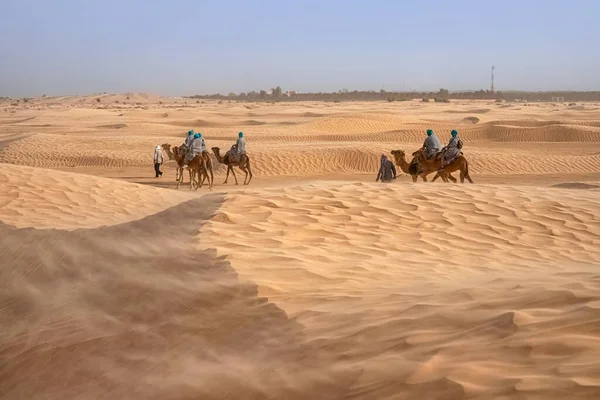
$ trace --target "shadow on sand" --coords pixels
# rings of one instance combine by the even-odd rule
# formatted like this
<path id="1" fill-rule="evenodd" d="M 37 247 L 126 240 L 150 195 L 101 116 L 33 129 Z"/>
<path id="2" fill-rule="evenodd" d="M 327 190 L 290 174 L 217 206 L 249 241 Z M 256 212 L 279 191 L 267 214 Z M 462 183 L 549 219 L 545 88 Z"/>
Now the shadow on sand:
<path id="1" fill-rule="evenodd" d="M 200 226 L 215 214 L 224 200 L 223 195 L 207 195 L 135 222 L 107 227 L 71 231 L 22 229 L 0 225 L 0 380 L 0 397 L 4 399 L 63 399 L 67 398 L 146 399 L 265 399 L 342 398 L 357 377 L 357 371 L 333 372 L 330 364 L 304 336 L 301 326 L 265 298 L 260 298 L 254 283 L 240 281 L 229 262 L 214 251 L 198 251 Z"/>

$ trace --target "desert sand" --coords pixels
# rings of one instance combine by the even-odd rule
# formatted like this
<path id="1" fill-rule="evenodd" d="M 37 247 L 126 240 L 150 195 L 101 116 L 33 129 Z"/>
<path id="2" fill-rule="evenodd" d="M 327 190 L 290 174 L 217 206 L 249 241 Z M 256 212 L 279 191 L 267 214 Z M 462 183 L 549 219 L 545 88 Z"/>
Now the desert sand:
<path id="1" fill-rule="evenodd" d="M 5 399 L 451 399 L 600 399 L 600 108 L 597 104 L 501 103 L 482 101 L 363 103 L 231 103 L 137 94 L 105 95 L 0 101 L 0 398 Z M 255 177 L 249 186 L 224 185 L 225 166 L 216 167 L 215 188 L 190 191 L 187 184 L 175 191 L 175 161 L 163 164 L 164 178 L 154 179 L 151 153 L 158 143 L 180 144 L 189 128 L 203 133 L 209 147 L 228 148 L 243 130 Z M 459 130 L 475 184 L 415 183 L 402 173 L 392 184 L 374 183 L 380 155 L 400 148 L 409 154 L 420 146 L 429 127 L 447 142 L 451 128 Z"/>

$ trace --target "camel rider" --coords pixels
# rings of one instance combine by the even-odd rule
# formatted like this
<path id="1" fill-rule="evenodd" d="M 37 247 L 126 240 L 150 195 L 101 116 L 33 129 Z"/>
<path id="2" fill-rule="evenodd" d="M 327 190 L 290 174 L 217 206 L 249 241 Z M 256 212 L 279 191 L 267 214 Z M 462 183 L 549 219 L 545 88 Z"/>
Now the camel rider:
<path id="1" fill-rule="evenodd" d="M 439 139 L 435 133 L 431 129 L 427 129 L 427 137 L 424 142 L 423 147 L 424 154 L 427 159 L 431 159 L 434 155 L 440 151 L 441 145 Z"/>
<path id="2" fill-rule="evenodd" d="M 246 143 L 243 132 L 239 132 L 238 134 L 238 138 L 236 142 L 232 147 L 228 153 L 229 153 L 230 158 L 237 162 L 242 154 L 246 154 Z"/>
<path id="3" fill-rule="evenodd" d="M 206 151 L 206 145 L 201 133 L 197 133 L 193 135 L 193 140 L 186 154 L 184 162 L 184 167 L 187 167 L 187 164 L 194 159 L 196 155 L 200 154 Z"/>
<path id="4" fill-rule="evenodd" d="M 447 165 L 455 160 L 455 159 L 460 153 L 463 145 L 461 140 L 458 134 L 457 130 L 451 130 L 451 138 L 447 146 L 442 149 L 443 155 L 441 161 L 441 169 L 443 169 L 445 165 Z"/>
<path id="5" fill-rule="evenodd" d="M 237 155 L 246 154 L 246 141 L 244 137 L 244 133 L 243 132 L 239 132 L 237 142 L 236 140 L 236 144 L 237 154 L 239 154 Z"/>
<path id="6" fill-rule="evenodd" d="M 186 138 L 183 143 L 179 148 L 179 156 L 182 157 L 187 154 L 187 153 L 191 147 L 192 143 L 194 139 L 194 130 L 189 130 Z"/>
<path id="7" fill-rule="evenodd" d="M 195 139 L 193 130 L 189 130 L 191 131 L 188 131 L 188 135 L 185 140 L 184 145 L 188 150 L 190 148 L 193 141 Z"/>
<path id="8" fill-rule="evenodd" d="M 396 170 L 394 164 L 386 158 L 388 157 L 382 154 L 380 168 L 376 180 L 377 181 L 381 180 L 381 182 L 389 182 L 393 179 L 396 179 Z"/>

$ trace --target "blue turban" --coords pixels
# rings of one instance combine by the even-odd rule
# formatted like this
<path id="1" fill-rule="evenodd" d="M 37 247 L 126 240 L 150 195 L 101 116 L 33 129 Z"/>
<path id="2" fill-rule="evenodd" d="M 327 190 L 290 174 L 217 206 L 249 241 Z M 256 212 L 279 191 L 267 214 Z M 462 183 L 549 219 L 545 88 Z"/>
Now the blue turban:
<path id="1" fill-rule="evenodd" d="M 238 136 L 240 137 L 238 138 L 243 138 L 244 135 L 243 132 L 239 132 Z"/>
<path id="2" fill-rule="evenodd" d="M 193 130 L 189 130 L 191 131 L 188 131 L 188 135 L 193 135 L 194 134 Z"/>
<path id="3" fill-rule="evenodd" d="M 196 138 L 196 139 L 201 137 L 201 134 L 196 134 L 195 133 L 194 138 Z"/>
<path id="4" fill-rule="evenodd" d="M 457 130 L 452 130 L 451 132 L 451 136 L 454 137 L 456 137 L 458 134 Z"/>
<path id="5" fill-rule="evenodd" d="M 433 133 L 434 132 L 430 129 L 428 129 L 427 132 L 427 136 L 431 136 Z"/>

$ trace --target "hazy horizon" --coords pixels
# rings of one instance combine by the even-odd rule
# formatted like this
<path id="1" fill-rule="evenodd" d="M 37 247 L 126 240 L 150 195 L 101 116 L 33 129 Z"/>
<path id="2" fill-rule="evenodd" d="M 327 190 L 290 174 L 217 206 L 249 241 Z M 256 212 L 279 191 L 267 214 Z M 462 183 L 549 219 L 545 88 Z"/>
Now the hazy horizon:
<path id="1" fill-rule="evenodd" d="M 276 86 L 300 92 L 330 92 L 339 90 L 436 91 L 442 87 L 452 91 L 489 89 L 492 64 L 496 66 L 496 89 L 503 91 L 600 90 L 600 55 L 595 49 L 600 30 L 594 19 L 600 14 L 600 3 L 585 0 L 569 3 L 554 1 L 508 1 L 501 3 L 462 1 L 385 2 L 331 1 L 278 2 L 270 0 L 252 2 L 230 1 L 213 2 L 185 0 L 147 3 L 139 0 L 92 2 L 24 0 L 5 0 L 0 5 L 0 33 L 4 39 L 0 45 L 3 61 L 0 65 L 0 96 L 80 95 L 94 93 L 144 92 L 175 96 L 267 90 Z"/>

